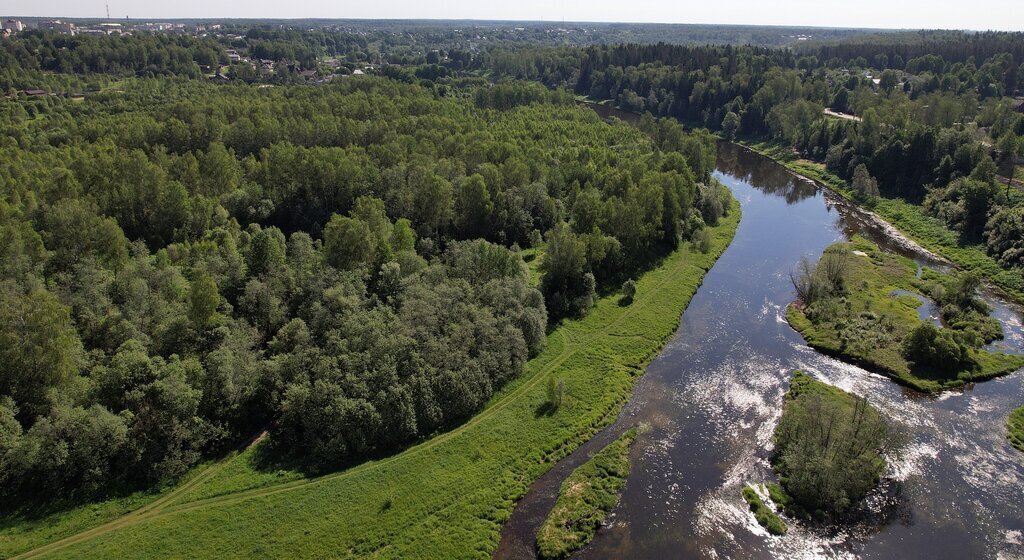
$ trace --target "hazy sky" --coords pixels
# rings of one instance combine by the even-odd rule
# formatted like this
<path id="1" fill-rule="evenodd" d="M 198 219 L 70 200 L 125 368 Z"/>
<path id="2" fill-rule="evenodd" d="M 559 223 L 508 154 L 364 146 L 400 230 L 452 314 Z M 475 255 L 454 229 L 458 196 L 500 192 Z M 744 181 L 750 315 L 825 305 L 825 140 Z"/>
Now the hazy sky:
<path id="1" fill-rule="evenodd" d="M 495 2 L 484 0 L 249 0 L 240 3 L 218 0 L 109 0 L 111 16 L 117 18 L 149 19 L 184 17 L 293 18 L 401 18 L 602 21 L 800 25 L 839 27 L 994 29 L 1024 31 L 1024 0 L 862 0 L 856 1 L 818 0 L 727 0 L 720 1 L 644 0 L 506 0 Z M 3 0 L 0 9 L 7 15 L 40 16 L 99 17 L 105 13 L 104 0 Z"/>

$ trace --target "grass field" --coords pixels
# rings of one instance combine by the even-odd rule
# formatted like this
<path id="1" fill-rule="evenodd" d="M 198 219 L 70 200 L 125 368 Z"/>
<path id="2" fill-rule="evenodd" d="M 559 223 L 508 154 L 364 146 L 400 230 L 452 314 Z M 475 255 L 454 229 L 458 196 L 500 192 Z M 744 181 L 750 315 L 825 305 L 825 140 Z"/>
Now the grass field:
<path id="1" fill-rule="evenodd" d="M 909 259 L 885 252 L 866 240 L 856 239 L 851 243 L 839 243 L 827 248 L 826 252 L 848 251 L 847 293 L 841 298 L 830 298 L 815 305 L 826 305 L 811 317 L 796 305 L 789 305 L 787 315 L 790 325 L 800 333 L 811 347 L 844 360 L 886 373 L 895 380 L 920 391 L 933 392 L 960 386 L 969 381 L 979 381 L 1012 372 L 1024 366 L 1024 357 L 981 351 L 971 351 L 978 367 L 957 372 L 937 372 L 910 364 L 902 354 L 902 343 L 909 333 L 922 322 L 916 310 L 922 303 L 912 295 L 894 297 L 893 292 L 898 289 L 921 294 L 928 294 L 928 282 L 941 282 L 942 275 L 929 270 L 921 280 L 916 277 L 916 264 Z"/>
<path id="2" fill-rule="evenodd" d="M 947 227 L 941 220 L 927 215 L 922 207 L 901 199 L 881 198 L 870 208 L 878 215 L 925 248 L 945 258 L 960 268 L 976 271 L 1010 298 L 1024 304 L 1024 274 L 1019 270 L 1008 270 L 1001 267 L 996 260 L 987 254 L 984 245 L 976 243 L 963 243 L 958 234 Z M 822 183 L 843 197 L 853 201 L 853 191 L 845 180 L 828 172 L 823 164 L 798 158 L 793 152 L 775 144 L 751 142 L 742 144 L 784 165 L 795 172 Z"/>
<path id="3" fill-rule="evenodd" d="M 611 422 L 627 398 L 636 378 L 678 327 L 679 318 L 707 271 L 730 243 L 740 218 L 739 204 L 713 229 L 712 249 L 707 255 L 685 246 L 639 279 L 635 302 L 620 307 L 618 294 L 603 297 L 585 319 L 566 322 L 549 335 L 545 350 L 530 362 L 524 375 L 496 394 L 487 408 L 454 430 L 436 436 L 392 456 L 312 479 L 288 470 L 259 471 L 253 449 L 197 475 L 196 481 L 151 506 L 37 549 L 47 538 L 39 536 L 39 529 L 10 530 L 11 537 L 0 543 L 0 557 L 26 552 L 25 557 L 210 557 L 488 558 L 498 543 L 500 527 L 529 485 L 555 462 Z M 556 376 L 566 382 L 566 395 L 556 414 L 546 414 L 546 378 Z M 48 527 L 49 534 L 67 534 L 81 529 Z"/>
<path id="4" fill-rule="evenodd" d="M 590 542 L 605 518 L 618 501 L 621 491 L 625 484 L 629 469 L 629 449 L 637 434 L 637 428 L 629 430 L 571 473 L 561 486 L 558 499 L 537 535 L 537 547 L 540 558 L 552 560 L 564 558 Z"/>
<path id="5" fill-rule="evenodd" d="M 1021 406 L 1012 412 L 1008 419 L 1008 437 L 1012 445 L 1024 453 L 1024 406 Z"/>

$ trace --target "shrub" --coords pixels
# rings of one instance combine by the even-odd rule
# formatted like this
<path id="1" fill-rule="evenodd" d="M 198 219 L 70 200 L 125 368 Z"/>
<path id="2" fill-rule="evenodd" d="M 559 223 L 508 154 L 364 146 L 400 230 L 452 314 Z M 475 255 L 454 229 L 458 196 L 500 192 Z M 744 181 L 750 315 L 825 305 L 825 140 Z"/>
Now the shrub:
<path id="1" fill-rule="evenodd" d="M 944 372 L 962 369 L 969 369 L 974 365 L 967 346 L 961 342 L 948 330 L 940 329 L 929 323 L 920 323 L 908 336 L 904 341 L 903 352 L 905 357 L 919 366 L 932 367 Z"/>
<path id="2" fill-rule="evenodd" d="M 767 530 L 771 535 L 784 535 L 788 530 L 788 528 L 781 518 L 765 504 L 755 490 L 749 486 L 745 486 L 742 491 L 743 498 L 748 504 L 758 523 Z"/>
<path id="3" fill-rule="evenodd" d="M 634 280 L 630 279 L 623 283 L 621 291 L 622 291 L 622 297 L 620 302 L 627 305 L 631 303 L 635 297 L 636 291 L 636 284 Z"/>
<path id="4" fill-rule="evenodd" d="M 705 227 L 694 233 L 693 240 L 694 245 L 701 253 L 706 254 L 710 252 L 712 245 L 712 239 L 710 234 Z"/>

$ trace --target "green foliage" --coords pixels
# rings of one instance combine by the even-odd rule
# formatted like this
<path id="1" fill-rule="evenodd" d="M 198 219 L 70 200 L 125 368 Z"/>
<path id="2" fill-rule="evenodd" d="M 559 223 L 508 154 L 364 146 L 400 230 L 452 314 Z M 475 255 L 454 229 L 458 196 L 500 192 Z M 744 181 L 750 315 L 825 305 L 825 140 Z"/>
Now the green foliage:
<path id="1" fill-rule="evenodd" d="M 906 357 L 917 365 L 931 368 L 944 372 L 956 372 L 966 369 L 974 369 L 975 364 L 971 357 L 967 346 L 960 342 L 947 330 L 942 330 L 929 323 L 921 323 L 908 334 L 903 343 L 903 351 Z"/>
<path id="2" fill-rule="evenodd" d="M 890 426 L 866 400 L 814 380 L 802 372 L 795 371 L 785 398 L 784 411 L 775 431 L 776 456 L 775 464 L 786 492 L 801 506 L 809 511 L 836 514 L 855 506 L 877 484 L 886 464 L 883 455 L 898 449 L 899 442 Z"/>
<path id="3" fill-rule="evenodd" d="M 627 398 L 636 376 L 678 327 L 678 318 L 708 270 L 729 243 L 739 221 L 739 205 L 735 202 L 728 217 L 713 231 L 714 248 L 707 256 L 685 247 L 668 257 L 660 266 L 638 277 L 638 299 L 631 307 L 619 307 L 614 296 L 601 299 L 585 319 L 565 323 L 549 335 L 543 351 L 528 364 L 524 375 L 504 387 L 481 413 L 468 422 L 396 455 L 311 479 L 299 471 L 261 466 L 265 443 L 207 472 L 147 515 L 130 516 L 91 533 L 96 538 L 55 551 L 72 556 L 84 554 L 108 555 L 131 549 L 133 556 L 195 555 L 224 546 L 239 554 L 333 554 L 343 549 L 358 557 L 378 554 L 388 557 L 465 557 L 490 554 L 497 545 L 500 525 L 529 484 L 553 464 L 610 422 Z M 76 516 L 66 519 L 54 516 L 24 532 L 25 524 L 15 523 L 16 538 L 0 542 L 0 554 L 14 554 L 90 525 Z M 546 381 L 551 375 L 565 379 L 574 397 L 555 415 L 537 415 L 538 408 L 546 402 Z M 300 535 L 301 543 L 259 540 L 255 535 L 272 521 L 281 533 Z M 296 328 L 286 327 L 290 334 L 269 346 L 280 351 L 303 339 Z M 382 513 L 381 504 L 390 496 L 393 506 Z"/>
<path id="4" fill-rule="evenodd" d="M 985 231 L 988 250 L 1003 267 L 1024 267 L 1024 206 L 1014 208 L 1004 208 L 994 213 L 987 223 Z"/>
<path id="5" fill-rule="evenodd" d="M 218 320 L 217 310 L 220 304 L 221 298 L 216 284 L 210 275 L 204 271 L 200 271 L 190 285 L 189 300 L 189 318 L 193 326 L 197 329 L 203 330 L 215 325 Z"/>
<path id="6" fill-rule="evenodd" d="M 855 169 L 851 186 L 855 193 L 863 199 L 870 201 L 876 199 L 879 195 L 879 191 L 877 182 L 870 174 L 865 164 L 860 164 Z"/>
<path id="7" fill-rule="evenodd" d="M 565 392 L 565 385 L 563 379 L 555 379 L 555 377 L 550 377 L 547 384 L 547 403 L 551 411 L 557 411 L 562 405 Z"/>
<path id="8" fill-rule="evenodd" d="M 629 279 L 623 283 L 621 290 L 622 296 L 623 301 L 627 303 L 631 303 L 636 295 L 636 284 L 633 279 Z"/>
<path id="9" fill-rule="evenodd" d="M 867 241 L 856 239 L 851 243 L 838 244 L 828 248 L 817 268 L 805 262 L 800 273 L 794 276 L 799 291 L 814 294 L 810 301 L 791 305 L 787 311 L 787 319 L 812 347 L 860 365 L 884 372 L 896 381 L 927 392 L 960 386 L 965 382 L 983 380 L 1014 371 L 1024 364 L 1020 357 L 979 350 L 980 345 L 1003 336 L 997 320 L 988 316 L 989 310 L 975 295 L 979 281 L 976 275 L 966 273 L 945 275 L 926 268 L 921 280 L 916 277 L 917 267 L 912 261 L 883 252 Z M 946 328 L 938 329 L 919 319 L 916 308 L 922 303 L 914 297 L 892 297 L 895 289 L 930 295 L 940 305 Z M 826 261 L 841 254 L 842 266 L 831 266 Z M 831 288 L 838 279 L 842 279 L 842 289 Z M 843 273 L 826 274 L 829 268 Z"/>
<path id="10" fill-rule="evenodd" d="M 758 524 L 765 528 L 770 534 L 778 536 L 784 535 L 788 532 L 788 528 L 782 519 L 769 507 L 764 502 L 755 489 L 749 486 L 745 486 L 742 491 L 742 496 L 749 506 L 750 509 L 754 514 Z"/>
<path id="11" fill-rule="evenodd" d="M 506 84 L 489 92 L 507 99 L 477 108 L 468 82 L 464 95 L 439 95 L 439 90 L 368 77 L 317 87 L 224 87 L 204 81 L 133 78 L 77 102 L 49 99 L 45 119 L 0 112 L 7 133 L 0 179 L 0 250 L 4 258 L 0 335 L 5 338 L 0 395 L 12 397 L 23 445 L 40 445 L 0 490 L 10 509 L 29 496 L 44 503 L 59 492 L 76 500 L 134 489 L 177 476 L 203 457 L 218 454 L 250 433 L 274 421 L 273 454 L 326 470 L 365 453 L 383 453 L 466 420 L 543 350 L 548 316 L 544 296 L 560 302 L 553 315 L 581 315 L 593 307 L 600 282 L 612 285 L 676 247 L 681 223 L 692 213 L 696 189 L 689 161 L 714 161 L 707 137 L 696 143 L 678 129 L 656 142 L 626 124 L 610 124 L 533 84 Z M 542 295 L 519 255 L 501 245 L 536 244 L 558 226 L 583 260 L 562 268 L 566 275 Z M 80 477 L 74 465 L 42 459 L 68 447 L 88 448 L 86 428 L 33 431 L 33 426 L 108 426 L 122 421 L 127 440 L 110 435 L 110 449 L 96 451 L 91 475 Z M 592 195 L 594 218 L 585 231 L 564 222 L 581 189 Z M 547 254 L 572 257 L 555 242 Z M 252 38 L 270 53 L 288 51 Z M 68 42 L 69 51 L 95 44 Z"/>
<path id="12" fill-rule="evenodd" d="M 38 287 L 26 293 L 8 283 L 2 283 L 0 287 L 0 371 L 0 396 L 12 398 L 20 419 L 28 424 L 48 409 L 48 391 L 62 387 L 71 382 L 84 362 L 83 349 L 74 329 L 69 310 L 49 291 Z"/>
<path id="13" fill-rule="evenodd" d="M 629 449 L 638 434 L 635 427 L 601 450 L 567 477 L 561 486 L 558 499 L 539 531 L 537 537 L 537 552 L 541 559 L 557 559 L 564 558 L 589 543 L 605 518 L 618 501 L 620 493 L 625 484 L 629 469 Z"/>
<path id="14" fill-rule="evenodd" d="M 1024 405 L 1014 410 L 1010 415 L 1007 421 L 1008 429 L 1008 437 L 1011 444 L 1018 449 L 1024 452 Z"/>

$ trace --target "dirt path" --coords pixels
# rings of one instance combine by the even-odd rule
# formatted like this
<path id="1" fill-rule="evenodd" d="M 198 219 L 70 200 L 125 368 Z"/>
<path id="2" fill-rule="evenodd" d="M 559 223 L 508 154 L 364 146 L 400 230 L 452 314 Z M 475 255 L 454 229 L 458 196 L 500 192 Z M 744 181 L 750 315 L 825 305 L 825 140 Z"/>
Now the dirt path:
<path id="1" fill-rule="evenodd" d="M 264 440 L 268 432 L 263 430 L 242 444 L 233 455 L 209 466 L 178 487 L 155 500 L 110 522 L 92 528 L 12 557 L 12 560 L 34 558 L 59 550 L 129 524 L 138 519 L 150 517 L 166 509 L 174 500 L 213 477 L 234 460 L 241 453 Z"/>
<path id="2" fill-rule="evenodd" d="M 823 114 L 833 117 L 858 122 L 862 121 L 862 118 L 857 116 L 845 113 L 834 111 L 828 108 L 823 109 Z"/>

